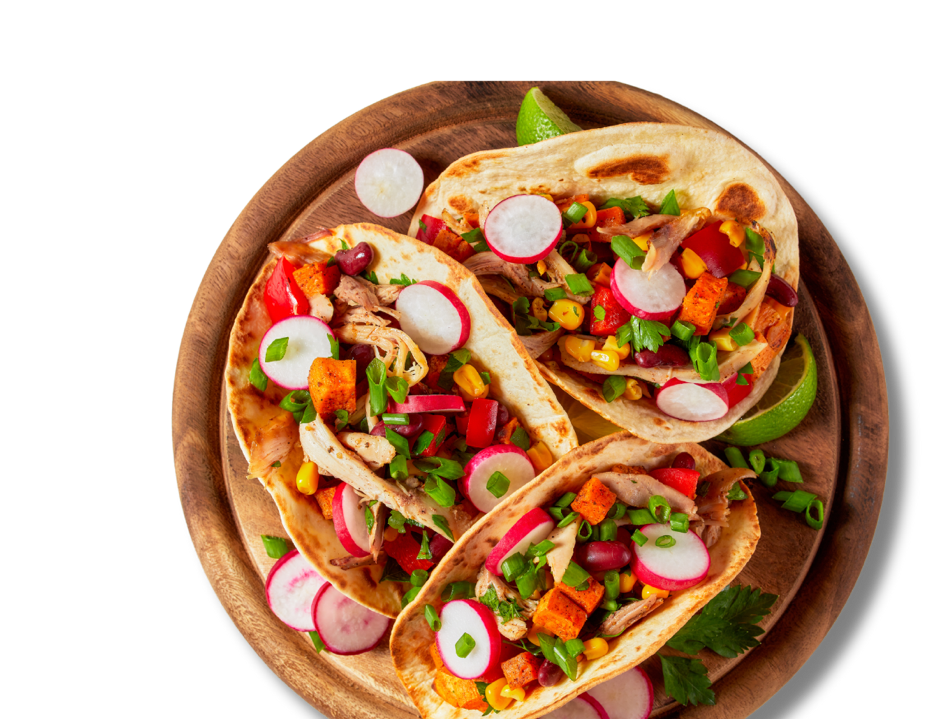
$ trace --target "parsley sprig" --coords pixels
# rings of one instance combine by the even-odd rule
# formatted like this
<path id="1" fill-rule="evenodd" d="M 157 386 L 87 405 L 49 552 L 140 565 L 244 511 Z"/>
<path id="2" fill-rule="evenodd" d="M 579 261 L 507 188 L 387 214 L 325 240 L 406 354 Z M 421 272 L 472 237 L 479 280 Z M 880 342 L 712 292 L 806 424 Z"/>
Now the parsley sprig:
<path id="1" fill-rule="evenodd" d="M 520 617 L 520 608 L 515 601 L 499 601 L 496 589 L 494 585 L 490 585 L 489 589 L 479 598 L 479 601 L 495 613 L 501 617 L 503 625 L 514 618 Z"/>
<path id="2" fill-rule="evenodd" d="M 688 654 L 694 654 L 706 647 L 724 657 L 731 658 L 759 644 L 756 638 L 765 631 L 756 625 L 770 610 L 778 595 L 762 593 L 760 589 L 738 585 L 728 587 L 711 600 L 700 613 L 692 617 L 668 642 L 668 646 Z"/>
<path id="3" fill-rule="evenodd" d="M 644 320 L 634 316 L 631 320 L 619 328 L 616 335 L 618 348 L 631 342 L 634 352 L 638 352 L 645 348 L 655 352 L 664 344 L 663 336 L 670 336 L 670 330 L 662 323 L 651 320 Z"/>

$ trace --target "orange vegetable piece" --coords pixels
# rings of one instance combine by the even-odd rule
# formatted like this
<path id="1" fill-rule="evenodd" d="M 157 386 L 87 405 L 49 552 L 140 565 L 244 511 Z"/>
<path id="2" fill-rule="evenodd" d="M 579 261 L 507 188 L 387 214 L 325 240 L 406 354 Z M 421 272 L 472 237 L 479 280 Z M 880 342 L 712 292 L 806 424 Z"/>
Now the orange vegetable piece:
<path id="1" fill-rule="evenodd" d="M 356 407 L 356 360 L 337 360 L 330 358 L 316 358 L 311 365 L 308 379 L 310 394 L 314 410 L 319 414 L 329 414 L 341 409 L 354 413 Z"/>
<path id="2" fill-rule="evenodd" d="M 479 228 L 479 217 L 478 213 L 464 213 L 464 219 L 468 225 L 472 228 Z"/>
<path id="3" fill-rule="evenodd" d="M 595 580 L 592 576 L 587 579 L 589 584 L 588 589 L 581 591 L 576 588 L 560 583 L 556 585 L 563 593 L 588 614 L 592 613 L 600 603 L 604 595 L 605 589 L 603 585 Z"/>
<path id="4" fill-rule="evenodd" d="M 558 585 L 543 595 L 532 618 L 533 624 L 544 630 L 559 637 L 564 641 L 577 638 L 587 618 L 587 613 L 564 594 Z"/>
<path id="5" fill-rule="evenodd" d="M 571 508 L 580 513 L 591 525 L 597 525 L 605 519 L 608 512 L 616 501 L 616 495 L 594 476 L 580 488 L 575 500 L 571 504 Z"/>
<path id="6" fill-rule="evenodd" d="M 293 277 L 306 296 L 320 294 L 330 295 L 335 291 L 340 281 L 340 268 L 336 265 L 328 266 L 326 261 L 304 265 L 293 272 Z"/>
<path id="7" fill-rule="evenodd" d="M 603 235 L 598 232 L 596 228 L 603 227 L 610 227 L 626 223 L 625 215 L 621 207 L 614 207 L 607 209 L 597 211 L 597 219 L 595 227 L 588 231 L 591 241 L 604 242 L 609 243 L 613 238 L 608 235 Z"/>
<path id="8" fill-rule="evenodd" d="M 445 667 L 437 670 L 434 682 L 434 689 L 439 696 L 449 704 L 457 708 L 482 711 L 486 711 L 489 707 L 478 691 L 475 681 L 471 680 L 461 679 L 450 673 Z"/>
<path id="9" fill-rule="evenodd" d="M 716 278 L 707 272 L 701 275 L 686 295 L 681 312 L 678 317 L 679 321 L 688 321 L 696 326 L 696 335 L 706 335 L 711 329 L 723 296 L 728 283 L 727 278 Z"/>
<path id="10" fill-rule="evenodd" d="M 333 499 L 337 486 L 319 488 L 314 495 L 324 517 L 329 520 L 333 519 L 332 508 Z"/>
<path id="11" fill-rule="evenodd" d="M 513 434 L 520 424 L 517 418 L 512 417 L 509 422 L 502 426 L 496 434 L 495 437 L 495 441 L 506 445 L 511 444 L 511 439 Z"/>
<path id="12" fill-rule="evenodd" d="M 500 664 L 509 688 L 514 689 L 521 688 L 538 679 L 538 673 L 542 660 L 528 652 L 523 652 Z"/>
<path id="13" fill-rule="evenodd" d="M 569 209 L 573 203 L 581 203 L 589 200 L 589 194 L 581 194 L 557 200 L 555 200 L 555 203 L 559 210 L 559 211 L 563 212 Z"/>
<path id="14" fill-rule="evenodd" d="M 423 381 L 427 386 L 432 388 L 436 391 L 440 391 L 438 388 L 438 380 L 449 359 L 449 355 L 427 355 L 427 359 L 429 368 L 426 376 Z"/>
<path id="15" fill-rule="evenodd" d="M 435 642 L 430 645 L 430 652 L 436 669 L 444 668 L 444 663 L 438 651 L 437 646 Z"/>
<path id="16" fill-rule="evenodd" d="M 437 235 L 433 242 L 433 246 L 442 251 L 453 259 L 461 263 L 473 255 L 475 251 L 470 244 L 464 241 L 461 237 L 451 230 L 443 227 Z"/>

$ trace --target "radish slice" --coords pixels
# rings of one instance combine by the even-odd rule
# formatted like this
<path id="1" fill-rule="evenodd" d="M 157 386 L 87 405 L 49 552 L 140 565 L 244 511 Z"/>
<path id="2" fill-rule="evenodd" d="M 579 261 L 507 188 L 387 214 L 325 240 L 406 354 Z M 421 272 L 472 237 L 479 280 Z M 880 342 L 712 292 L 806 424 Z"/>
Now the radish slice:
<path id="1" fill-rule="evenodd" d="M 330 584 L 326 583 L 316 596 L 310 610 L 316 630 L 329 652 L 340 655 L 351 655 L 366 652 L 377 646 L 389 628 L 391 620 L 359 604 L 343 594 Z"/>
<path id="2" fill-rule="evenodd" d="M 656 397 L 656 403 L 660 410 L 671 417 L 682 420 L 700 422 L 718 419 L 724 416 L 729 410 L 728 395 L 722 384 L 716 383 L 702 384 L 682 381 L 677 378 L 672 378 L 662 386 Z"/>
<path id="3" fill-rule="evenodd" d="M 481 512 L 488 512 L 504 499 L 536 477 L 535 469 L 526 453 L 516 446 L 500 444 L 488 447 L 474 455 L 464 468 L 463 492 Z M 496 497 L 486 486 L 494 472 L 501 472 L 509 481 L 509 489 L 500 497 Z"/>
<path id="4" fill-rule="evenodd" d="M 461 397 L 452 395 L 408 395 L 403 403 L 389 402 L 388 413 L 403 413 L 407 414 L 420 413 L 462 413 L 467 410 Z"/>
<path id="5" fill-rule="evenodd" d="M 710 564 L 710 557 L 707 549 L 701 539 L 691 530 L 684 533 L 673 531 L 665 524 L 644 525 L 640 530 L 648 541 L 641 546 L 634 542 L 632 548 L 634 555 L 632 563 L 633 571 L 642 582 L 658 589 L 675 590 L 689 588 L 701 582 L 707 575 Z M 675 542 L 672 546 L 658 546 L 657 541 L 664 536 L 670 536 Z"/>
<path id="6" fill-rule="evenodd" d="M 638 667 L 634 668 L 590 689 L 587 693 L 596 700 L 611 719 L 647 719 L 652 709 L 653 699 L 653 687 L 646 673 Z"/>
<path id="7" fill-rule="evenodd" d="M 615 265 L 611 278 L 611 289 L 619 304 L 632 314 L 642 319 L 662 321 L 670 318 L 684 301 L 686 294 L 686 286 L 683 277 L 673 265 L 667 264 L 651 274 L 630 268 L 623 259 L 619 259 Z"/>
<path id="8" fill-rule="evenodd" d="M 292 390 L 308 390 L 308 375 L 314 358 L 332 358 L 331 346 L 328 337 L 335 337 L 329 326 L 321 320 L 311 316 L 291 316 L 277 322 L 265 334 L 260 344 L 258 357 L 260 366 L 268 378 L 281 387 Z M 283 359 L 266 362 L 266 353 L 271 343 L 282 338 L 288 338 L 288 343 Z"/>
<path id="9" fill-rule="evenodd" d="M 537 544 L 546 539 L 555 528 L 557 522 L 546 512 L 540 508 L 534 508 L 521 517 L 493 548 L 486 560 L 485 565 L 490 572 L 497 576 L 501 576 L 501 565 L 504 560 L 515 553 L 521 553 L 523 556 L 531 544 Z"/>
<path id="10" fill-rule="evenodd" d="M 364 206 L 375 215 L 386 218 L 398 216 L 410 210 L 418 201 L 422 192 L 424 183 L 423 170 L 414 158 L 406 152 L 392 148 L 385 148 L 374 152 L 363 159 L 355 174 L 355 191 Z"/>
<path id="11" fill-rule="evenodd" d="M 489 212 L 482 230 L 488 245 L 499 257 L 507 261 L 521 264 L 535 262 L 547 256 L 554 248 L 562 232 L 562 220 L 560 212 L 553 202 L 539 195 L 517 195 L 501 201 Z"/>
<path id="12" fill-rule="evenodd" d="M 494 616 L 488 608 L 476 601 L 466 599 L 450 601 L 443 605 L 440 611 L 442 626 L 436 637 L 437 649 L 447 669 L 461 679 L 476 679 L 498 665 L 501 653 L 502 641 Z M 465 633 L 474 639 L 475 645 L 466 657 L 461 657 L 457 654 L 456 645 Z"/>
<path id="13" fill-rule="evenodd" d="M 276 616 L 288 626 L 298 631 L 311 631 L 315 630 L 311 613 L 312 603 L 317 593 L 328 582 L 321 577 L 307 559 L 296 550 L 292 550 L 278 560 L 269 572 L 266 583 L 266 597 L 270 608 Z"/>
<path id="14" fill-rule="evenodd" d="M 396 308 L 400 315 L 400 328 L 411 337 L 425 354 L 443 355 L 462 347 L 468 339 L 471 323 L 469 314 L 465 306 L 451 289 L 436 281 L 426 280 L 409 286 L 402 290 L 396 301 Z"/>
<path id="15" fill-rule="evenodd" d="M 370 534 L 367 528 L 365 512 L 360 503 L 360 498 L 351 486 L 342 483 L 334 493 L 332 505 L 332 519 L 336 533 L 343 547 L 354 557 L 363 557 L 370 555 Z"/>
<path id="16" fill-rule="evenodd" d="M 613 719 L 599 702 L 587 692 L 578 696 L 572 701 L 543 716 L 546 719 Z"/>

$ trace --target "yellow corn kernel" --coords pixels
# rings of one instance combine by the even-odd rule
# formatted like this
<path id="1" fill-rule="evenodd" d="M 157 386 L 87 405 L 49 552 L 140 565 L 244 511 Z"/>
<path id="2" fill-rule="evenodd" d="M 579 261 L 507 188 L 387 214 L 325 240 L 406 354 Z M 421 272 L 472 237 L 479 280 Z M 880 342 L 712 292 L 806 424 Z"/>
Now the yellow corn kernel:
<path id="1" fill-rule="evenodd" d="M 619 576 L 619 592 L 622 594 L 631 592 L 637 581 L 637 577 L 631 572 L 630 574 L 622 573 Z"/>
<path id="2" fill-rule="evenodd" d="M 296 484 L 299 492 L 306 495 L 310 495 L 314 494 L 318 487 L 320 477 L 314 462 L 304 462 L 298 472 L 296 479 Z"/>
<path id="3" fill-rule="evenodd" d="M 547 270 L 547 265 L 544 260 L 539 260 L 536 265 L 538 271 L 540 275 L 544 275 Z"/>
<path id="4" fill-rule="evenodd" d="M 579 204 L 585 207 L 587 211 L 579 222 L 572 223 L 569 227 L 569 229 L 585 229 L 593 227 L 596 223 L 597 219 L 597 211 L 595 206 L 590 201 L 585 201 L 577 204 Z M 564 209 L 567 211 L 568 207 Z"/>
<path id="5" fill-rule="evenodd" d="M 613 372 L 619 368 L 620 360 L 615 350 L 600 349 L 591 352 L 591 360 L 598 366 L 605 370 Z"/>
<path id="6" fill-rule="evenodd" d="M 566 299 L 561 300 L 556 300 L 548 311 L 548 315 L 552 321 L 557 322 L 565 329 L 570 330 L 575 330 L 580 327 L 584 319 L 584 309 L 579 303 Z"/>
<path id="7" fill-rule="evenodd" d="M 646 599 L 651 596 L 655 596 L 663 598 L 669 598 L 669 590 L 661 590 L 656 588 L 649 585 L 644 585 L 641 594 L 642 598 Z"/>
<path id="8" fill-rule="evenodd" d="M 385 530 L 384 535 L 385 541 L 393 542 L 398 536 L 398 531 L 393 527 L 388 526 Z"/>
<path id="9" fill-rule="evenodd" d="M 748 265 L 748 262 L 746 261 L 737 269 L 745 270 L 743 269 L 747 269 Z"/>
<path id="10" fill-rule="evenodd" d="M 623 347 L 618 347 L 616 335 L 611 335 L 607 337 L 602 349 L 616 352 L 620 359 L 625 359 L 629 356 L 631 349 L 631 345 L 628 341 Z"/>
<path id="11" fill-rule="evenodd" d="M 681 263 L 685 276 L 690 279 L 696 279 L 707 270 L 707 265 L 701 257 L 689 248 L 685 248 L 681 255 Z"/>
<path id="12" fill-rule="evenodd" d="M 605 285 L 609 287 L 611 280 L 611 267 L 604 263 L 597 266 L 596 271 L 589 275 L 589 278 L 591 282 Z"/>
<path id="13" fill-rule="evenodd" d="M 542 441 L 537 441 L 526 453 L 530 458 L 534 467 L 537 472 L 542 472 L 553 464 L 554 461 L 549 449 Z"/>
<path id="14" fill-rule="evenodd" d="M 501 689 L 500 696 L 509 699 L 509 700 L 524 701 L 525 697 L 525 689 L 522 687 L 512 689 L 507 685 Z"/>
<path id="15" fill-rule="evenodd" d="M 531 304 L 531 314 L 537 319 L 541 321 L 547 321 L 548 315 L 546 308 L 545 310 L 544 301 L 540 298 L 535 297 Z"/>
<path id="16" fill-rule="evenodd" d="M 586 660 L 593 660 L 605 656 L 609 650 L 608 642 L 604 638 L 596 637 L 589 640 L 584 643 L 585 647 L 584 653 Z"/>
<path id="17" fill-rule="evenodd" d="M 738 348 L 737 344 L 729 334 L 730 329 L 726 327 L 712 332 L 708 336 L 708 341 L 716 341 L 718 351 L 733 351 Z"/>
<path id="18" fill-rule="evenodd" d="M 540 641 L 537 634 L 541 633 L 540 628 L 536 625 L 533 624 L 527 635 L 527 638 L 532 644 L 540 646 Z"/>
<path id="19" fill-rule="evenodd" d="M 507 708 L 512 702 L 512 698 L 505 697 L 502 693 L 507 686 L 507 679 L 501 678 L 488 685 L 485 693 L 488 704 L 495 710 L 501 711 Z"/>
<path id="20" fill-rule="evenodd" d="M 538 196 L 540 196 L 548 200 L 553 202 L 554 201 L 552 195 L 544 193 L 538 193 Z"/>
<path id="21" fill-rule="evenodd" d="M 653 232 L 649 232 L 642 235 L 635 237 L 631 238 L 634 243 L 643 251 L 648 251 L 649 246 L 649 242 Z"/>
<path id="22" fill-rule="evenodd" d="M 591 340 L 582 339 L 573 335 L 569 335 L 563 338 L 564 350 L 580 362 L 589 362 L 591 359 L 591 354 L 595 347 L 595 343 Z"/>
<path id="23" fill-rule="evenodd" d="M 461 395 L 465 401 L 470 401 L 474 399 L 486 397 L 488 394 L 488 386 L 483 381 L 478 370 L 472 365 L 467 363 L 454 373 L 453 378 L 460 390 Z"/>
<path id="24" fill-rule="evenodd" d="M 633 378 L 627 377 L 627 384 L 623 395 L 628 399 L 632 401 L 640 399 L 643 395 L 643 389 L 639 381 Z"/>
<path id="25" fill-rule="evenodd" d="M 733 221 L 725 221 L 719 226 L 719 231 L 727 235 L 732 246 L 738 247 L 742 245 L 745 240 L 746 234 L 743 226 Z"/>

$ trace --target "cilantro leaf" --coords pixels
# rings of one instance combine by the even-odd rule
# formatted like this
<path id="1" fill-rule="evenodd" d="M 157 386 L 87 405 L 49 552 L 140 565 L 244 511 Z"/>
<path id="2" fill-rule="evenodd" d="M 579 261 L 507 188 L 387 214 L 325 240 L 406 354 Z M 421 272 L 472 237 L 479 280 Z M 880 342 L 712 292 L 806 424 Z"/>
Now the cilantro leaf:
<path id="1" fill-rule="evenodd" d="M 620 327 L 617 331 L 617 346 L 622 347 L 630 342 L 635 353 L 645 348 L 655 352 L 664 344 L 663 336 L 670 336 L 670 330 L 662 323 L 650 320 L 644 320 L 634 316 L 630 321 Z"/>
<path id="2" fill-rule="evenodd" d="M 623 211 L 626 218 L 637 218 L 650 215 L 650 210 L 643 198 L 639 196 L 624 199 L 614 198 L 610 198 L 598 209 L 602 210 L 614 207 L 620 207 Z"/>
<path id="3" fill-rule="evenodd" d="M 490 585 L 488 590 L 478 599 L 481 603 L 500 616 L 504 624 L 514 618 L 520 617 L 520 607 L 514 601 L 499 601 L 496 589 L 494 585 Z"/>
<path id="4" fill-rule="evenodd" d="M 711 682 L 707 675 L 707 669 L 700 659 L 659 655 L 662 666 L 665 688 L 668 694 L 685 706 L 698 704 L 715 705 L 715 694 L 710 688 Z"/>
<path id="5" fill-rule="evenodd" d="M 681 213 L 675 194 L 675 190 L 673 188 L 664 198 L 661 204 L 659 214 L 679 216 Z"/>
<path id="6" fill-rule="evenodd" d="M 778 595 L 763 593 L 758 589 L 753 590 L 750 586 L 733 585 L 728 587 L 711 600 L 700 613 L 692 617 L 668 642 L 668 646 L 688 654 L 694 654 L 704 648 L 708 648 L 724 657 L 731 658 L 759 644 L 756 638 L 765 631 L 755 625 L 770 612 L 771 607 L 777 599 Z"/>

